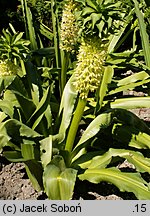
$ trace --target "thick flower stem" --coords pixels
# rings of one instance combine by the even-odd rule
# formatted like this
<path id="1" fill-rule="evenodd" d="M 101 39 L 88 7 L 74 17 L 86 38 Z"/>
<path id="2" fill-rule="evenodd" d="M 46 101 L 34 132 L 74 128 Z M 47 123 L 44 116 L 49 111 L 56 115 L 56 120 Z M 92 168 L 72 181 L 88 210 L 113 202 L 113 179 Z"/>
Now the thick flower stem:
<path id="1" fill-rule="evenodd" d="M 61 76 L 61 95 L 62 95 L 64 88 L 66 84 L 66 77 L 69 61 L 69 53 L 65 51 L 64 50 L 64 55 L 62 61 Z"/>
<path id="2" fill-rule="evenodd" d="M 86 105 L 87 100 L 85 99 L 79 98 L 79 100 L 74 114 L 71 124 L 68 134 L 66 143 L 65 150 L 66 150 L 70 153 L 72 150 L 74 143 L 75 139 L 79 124 L 81 120 L 84 110 L 84 109 Z"/>

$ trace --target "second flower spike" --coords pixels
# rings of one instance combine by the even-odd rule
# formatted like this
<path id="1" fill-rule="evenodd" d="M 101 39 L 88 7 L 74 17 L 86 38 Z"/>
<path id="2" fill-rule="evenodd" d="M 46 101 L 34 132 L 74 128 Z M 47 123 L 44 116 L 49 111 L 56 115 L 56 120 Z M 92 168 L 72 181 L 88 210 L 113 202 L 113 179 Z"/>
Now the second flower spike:
<path id="1" fill-rule="evenodd" d="M 73 52 L 74 50 L 74 46 L 75 46 L 77 42 L 78 32 L 78 27 L 76 21 L 75 15 L 74 13 L 76 9 L 76 2 L 75 4 L 74 0 L 68 0 L 64 6 L 62 17 L 61 27 L 60 36 L 61 34 L 61 39 L 60 48 L 65 51 L 69 52 Z"/>

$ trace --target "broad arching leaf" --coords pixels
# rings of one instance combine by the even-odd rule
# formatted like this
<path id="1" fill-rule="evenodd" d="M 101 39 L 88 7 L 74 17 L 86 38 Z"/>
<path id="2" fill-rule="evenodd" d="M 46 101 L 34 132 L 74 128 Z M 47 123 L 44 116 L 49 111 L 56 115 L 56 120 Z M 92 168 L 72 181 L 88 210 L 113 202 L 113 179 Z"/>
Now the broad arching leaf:
<path id="1" fill-rule="evenodd" d="M 124 137 L 125 136 L 129 135 L 128 144 L 127 142 L 128 146 L 131 140 L 132 142 L 133 135 L 132 137 L 133 134 L 137 135 L 141 132 L 150 135 L 150 130 L 148 126 L 139 118 L 136 115 L 129 111 L 122 109 L 110 109 L 110 110 L 106 112 L 99 115 L 92 121 L 84 132 L 82 136 L 77 144 L 73 150 L 72 154 L 72 158 L 76 156 L 79 151 L 87 145 L 87 141 L 88 141 L 92 138 L 99 132 L 103 129 L 106 128 L 112 124 L 114 124 L 114 125 L 118 123 L 118 127 L 117 130 L 120 129 L 122 129 L 121 130 L 127 126 L 129 130 L 127 132 L 129 133 L 127 134 L 124 133 Z M 118 132 L 117 134 L 115 130 L 113 132 L 112 130 L 113 136 L 117 136 L 121 140 L 122 138 L 118 136 Z M 136 130 L 136 134 L 135 132 Z"/>
<path id="2" fill-rule="evenodd" d="M 132 163 L 135 167 L 138 172 L 146 172 L 150 173 L 150 159 L 143 156 L 142 153 L 135 151 L 128 150 L 122 149 L 114 149 L 110 148 L 107 152 L 99 156 L 96 156 L 92 158 L 92 159 L 85 163 L 80 164 L 80 167 L 83 169 L 97 169 L 106 168 L 110 163 L 112 159 L 113 158 L 118 157 L 123 158 L 128 160 L 128 162 Z"/>
<path id="3" fill-rule="evenodd" d="M 106 128 L 110 125 L 111 121 L 111 112 L 107 113 L 103 113 L 96 117 L 90 124 L 84 132 L 81 138 L 73 150 L 72 154 L 72 158 L 77 155 L 77 154 L 81 149 L 85 147 L 86 143 L 86 141 L 87 141 L 96 135 L 101 129 L 102 128 Z"/>
<path id="4" fill-rule="evenodd" d="M 115 101 L 111 102 L 110 103 L 111 108 L 116 108 L 129 109 L 144 108 L 149 108 L 150 106 L 150 97 L 146 96 L 148 97 L 136 97 L 126 98 L 116 99 Z"/>
<path id="5" fill-rule="evenodd" d="M 138 199 L 143 200 L 149 200 L 150 198 L 150 188 L 148 183 L 143 179 L 142 178 L 139 173 L 132 173 L 122 172 L 120 171 L 116 168 L 109 168 L 105 169 L 89 169 L 85 171 L 85 173 L 78 176 L 80 180 L 87 180 L 93 183 L 99 183 L 103 181 L 106 181 L 115 185 L 116 186 L 123 192 L 127 191 L 128 192 L 133 192 Z"/>

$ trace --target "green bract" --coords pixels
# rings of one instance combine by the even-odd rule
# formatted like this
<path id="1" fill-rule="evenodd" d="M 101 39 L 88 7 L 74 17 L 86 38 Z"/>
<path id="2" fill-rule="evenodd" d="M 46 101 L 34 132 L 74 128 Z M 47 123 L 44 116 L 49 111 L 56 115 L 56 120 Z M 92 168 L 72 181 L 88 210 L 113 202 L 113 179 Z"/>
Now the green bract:
<path id="1" fill-rule="evenodd" d="M 12 62 L 8 60 L 2 61 L 1 59 L 0 64 L 0 77 L 2 76 L 6 76 L 15 75 L 22 69 L 20 67 L 12 63 Z"/>
<path id="2" fill-rule="evenodd" d="M 77 67 L 75 71 L 76 79 L 75 83 L 74 84 L 82 99 L 87 98 L 88 94 L 89 91 L 93 91 L 97 89 L 101 81 L 102 76 L 104 71 L 104 67 L 103 67 L 107 52 L 107 44 L 97 37 L 93 37 L 95 38 L 86 38 L 82 43 L 79 50 Z"/>
<path id="3" fill-rule="evenodd" d="M 75 5 L 74 0 L 70 0 L 72 1 L 69 1 L 65 4 L 62 17 L 61 30 L 61 42 L 60 47 L 61 49 L 66 51 L 69 52 L 73 51 L 75 45 L 77 40 L 78 33 L 78 29 L 75 18 L 74 11 L 76 7 L 76 3 Z"/>

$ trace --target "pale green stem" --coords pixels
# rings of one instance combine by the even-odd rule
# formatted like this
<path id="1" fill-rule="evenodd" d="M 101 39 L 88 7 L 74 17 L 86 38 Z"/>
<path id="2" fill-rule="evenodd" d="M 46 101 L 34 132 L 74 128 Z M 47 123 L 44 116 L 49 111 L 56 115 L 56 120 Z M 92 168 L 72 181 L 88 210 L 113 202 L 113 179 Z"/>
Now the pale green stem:
<path id="1" fill-rule="evenodd" d="M 71 152 L 74 144 L 75 139 L 79 124 L 81 120 L 86 104 L 87 100 L 86 99 L 82 99 L 80 97 L 74 114 L 71 124 L 68 134 L 65 148 L 66 151 Z"/>

